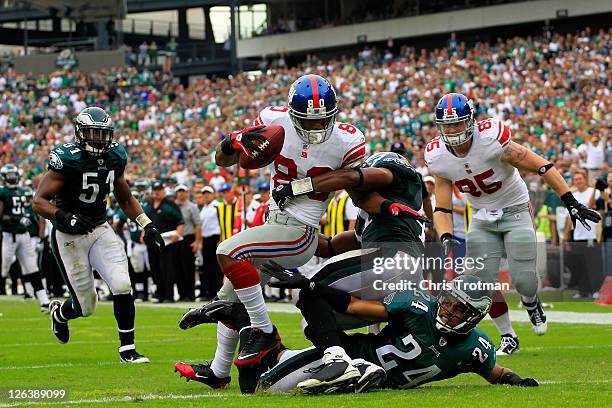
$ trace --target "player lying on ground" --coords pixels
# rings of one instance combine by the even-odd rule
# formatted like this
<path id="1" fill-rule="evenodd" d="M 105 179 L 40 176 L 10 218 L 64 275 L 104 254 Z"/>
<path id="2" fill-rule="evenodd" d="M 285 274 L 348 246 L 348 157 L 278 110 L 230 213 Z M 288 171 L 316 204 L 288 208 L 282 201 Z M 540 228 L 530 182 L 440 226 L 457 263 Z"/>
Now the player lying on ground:
<path id="1" fill-rule="evenodd" d="M 528 189 L 518 170 L 537 172 L 561 198 L 569 211 L 573 224 L 579 221 L 589 230 L 588 221 L 598 222 L 601 218 L 597 212 L 589 209 L 575 199 L 565 181 L 552 164 L 523 146 L 511 140 L 510 129 L 497 119 L 490 118 L 478 122 L 474 121 L 475 112 L 471 102 L 463 94 L 451 93 L 441 97 L 435 108 L 435 122 L 441 135 L 431 140 L 426 147 L 424 156 L 430 172 L 436 179 L 435 187 L 436 205 L 434 216 L 435 227 L 447 254 L 460 243 L 452 237 L 452 183 L 465 194 L 473 209 L 473 216 L 467 232 L 467 258 L 484 260 L 484 268 L 474 271 L 486 281 L 497 282 L 501 257 L 506 253 L 513 285 L 521 296 L 521 301 L 527 310 L 535 333 L 540 336 L 547 331 L 547 321 L 537 294 L 538 281 L 536 274 L 536 237 L 530 210 Z M 518 350 L 519 344 L 506 309 L 500 311 L 494 319 L 502 338 L 500 350 L 507 355 Z"/>
<path id="2" fill-rule="evenodd" d="M 0 209 L 2 237 L 1 242 L 1 263 L 0 284 L 4 285 L 5 280 L 8 276 L 10 268 L 15 258 L 20 264 L 23 276 L 22 281 L 24 285 L 31 284 L 35 295 L 39 302 L 42 312 L 48 312 L 49 304 L 47 293 L 42 283 L 42 277 L 38 269 L 36 249 L 32 242 L 28 231 L 35 223 L 38 228 L 38 222 L 29 218 L 26 212 L 26 190 L 19 186 L 20 176 L 18 167 L 13 164 L 7 164 L 0 169 L 0 174 L 3 184 L 0 188 Z M 23 290 L 27 293 L 25 286 Z"/>
<path id="3" fill-rule="evenodd" d="M 416 211 L 421 208 L 423 190 L 421 176 L 402 156 L 389 152 L 376 154 L 367 159 L 362 168 L 337 170 L 305 180 L 295 181 L 312 185 L 303 194 L 315 192 L 319 194 L 347 188 L 358 205 L 370 212 L 361 211 L 358 221 L 358 233 L 351 231 L 343 234 L 344 238 L 331 240 L 326 237 L 320 240 L 317 255 L 327 257 L 353 249 L 366 248 L 378 248 L 388 242 L 390 247 L 384 249 L 391 258 L 396 252 L 401 251 L 412 257 L 418 257 L 422 252 L 422 222 L 428 220 Z M 320 268 L 317 276 L 325 276 L 331 286 L 335 286 L 335 282 L 329 281 L 335 276 L 342 276 L 341 289 L 365 297 L 382 300 L 392 290 L 371 291 L 371 284 L 367 284 L 360 273 L 373 277 L 372 264 L 374 258 L 383 256 L 380 251 L 371 252 L 354 251 L 337 259 L 333 259 Z M 294 194 L 291 183 L 277 187 L 274 191 L 276 203 L 282 208 L 299 198 L 299 194 Z M 204 313 L 209 309 L 205 307 L 188 311 L 181 320 L 179 326 L 184 329 L 189 328 L 207 321 Z M 411 273 L 408 269 L 398 271 L 389 271 L 386 281 L 398 282 L 409 279 L 419 279 L 420 273 Z M 193 378 L 211 385 L 213 382 L 207 369 L 202 370 L 203 365 L 198 365 L 194 371 L 198 376 Z M 353 319 L 346 319 L 344 328 L 359 327 L 364 326 L 360 320 L 356 326 Z M 357 374 L 357 369 L 350 364 L 350 359 L 346 356 L 349 365 L 347 371 Z M 252 392 L 249 385 L 255 385 L 248 382 L 242 392 Z M 368 194 L 374 190 L 379 194 Z"/>
<path id="4" fill-rule="evenodd" d="M 102 108 L 88 107 L 79 113 L 75 120 L 75 144 L 65 144 L 54 148 L 50 155 L 48 168 L 39 185 L 33 203 L 33 211 L 54 223 L 51 238 L 52 251 L 70 293 L 70 299 L 62 303 L 56 299 L 50 303 L 53 335 L 62 343 L 67 343 L 70 337 L 68 320 L 90 316 L 95 311 L 97 299 L 92 268 L 96 270 L 108 285 L 113 295 L 114 314 L 118 327 L 120 342 L 119 352 L 121 361 L 128 363 L 145 363 L 150 361 L 135 350 L 134 339 L 135 310 L 128 268 L 128 262 L 123 244 L 106 220 L 106 205 L 108 194 L 113 190 L 120 206 L 128 216 L 144 229 L 144 239 L 157 249 L 164 246 L 163 239 L 132 194 L 124 174 L 127 158 L 124 148 L 113 140 L 114 129 L 111 118 Z"/>
<path id="5" fill-rule="evenodd" d="M 268 363 L 272 368 L 258 378 L 259 388 L 275 392 L 286 392 L 297 388 L 307 393 L 361 392 L 375 388 L 412 388 L 425 383 L 450 378 L 465 372 L 476 372 L 492 383 L 522 386 L 537 386 L 538 382 L 530 378 L 522 378 L 508 369 L 497 365 L 494 346 L 488 336 L 475 326 L 486 314 L 492 302 L 488 291 L 472 288 L 482 282 L 476 276 L 464 275 L 454 279 L 449 288 L 441 292 L 437 301 L 425 293 L 418 291 L 401 291 L 388 296 L 383 302 L 364 300 L 351 296 L 347 293 L 309 280 L 298 274 L 289 273 L 276 264 L 263 266 L 265 272 L 279 279 L 279 286 L 301 289 L 299 305 L 309 322 L 307 334 L 315 346 L 302 350 L 281 350 L 270 355 Z M 389 322 L 379 334 L 349 334 L 337 329 L 334 312 L 351 315 L 364 320 Z M 208 318 L 224 320 L 238 329 L 249 323 L 241 305 L 224 301 L 216 301 L 209 305 Z M 346 363 L 340 360 L 330 365 L 323 360 L 323 349 L 336 348 L 339 353 L 349 353 L 360 375 L 341 378 L 333 382 L 321 381 L 321 378 L 330 378 L 332 370 L 341 375 L 345 371 Z M 192 366 L 185 365 L 180 368 L 189 371 Z"/>

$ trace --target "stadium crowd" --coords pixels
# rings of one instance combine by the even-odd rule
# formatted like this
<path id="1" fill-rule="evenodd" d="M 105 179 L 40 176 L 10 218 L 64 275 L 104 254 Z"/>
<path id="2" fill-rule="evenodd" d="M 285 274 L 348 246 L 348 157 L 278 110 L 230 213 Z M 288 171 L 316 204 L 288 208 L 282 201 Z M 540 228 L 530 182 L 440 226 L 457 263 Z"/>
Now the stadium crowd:
<path id="1" fill-rule="evenodd" d="M 131 183 L 139 179 L 160 180 L 173 191 L 176 185 L 186 185 L 194 195 L 210 184 L 221 197 L 219 190 L 235 190 L 239 181 L 249 184 L 252 194 L 269 178 L 269 169 L 253 170 L 248 179 L 231 170 L 217 168 L 214 162 L 214 148 L 229 132 L 249 126 L 264 106 L 285 104 L 289 85 L 301 74 L 315 72 L 330 79 L 340 98 L 340 120 L 354 123 L 366 133 L 368 153 L 388 149 L 399 142 L 416 168 L 427 176 L 423 158 L 424 145 L 438 133 L 432 121 L 432 110 L 440 96 L 448 92 L 461 92 L 475 101 L 479 119 L 491 116 L 502 119 L 511 129 L 513 138 L 553 162 L 570 182 L 578 169 L 588 169 L 587 183 L 594 187 L 596 177 L 604 180 L 612 163 L 612 139 L 608 137 L 612 120 L 610 53 L 612 30 L 592 32 L 588 28 L 575 34 L 555 34 L 549 39 L 538 37 L 499 39 L 496 44 L 479 43 L 469 46 L 459 41 L 444 48 L 428 50 L 405 46 L 388 49 L 366 48 L 357 55 L 323 61 L 312 55 L 301 65 L 241 74 L 228 78 L 194 80 L 186 89 L 166 73 L 131 67 L 89 74 L 63 71 L 40 77 L 12 73 L 0 76 L 0 162 L 17 164 L 23 171 L 24 179 L 34 179 L 43 172 L 50 149 L 57 144 L 71 142 L 74 133 L 73 118 L 80 110 L 91 105 L 103 107 L 114 117 L 116 138 L 130 154 L 126 174 Z M 537 176 L 528 185 L 539 209 L 545 196 Z M 562 233 L 547 232 L 547 238 L 554 241 Z M 610 239 L 609 225 L 602 235 Z M 541 220 L 551 219 L 547 212 Z M 612 182 L 602 188 L 610 190 Z M 546 204 L 554 211 L 554 204 Z"/>

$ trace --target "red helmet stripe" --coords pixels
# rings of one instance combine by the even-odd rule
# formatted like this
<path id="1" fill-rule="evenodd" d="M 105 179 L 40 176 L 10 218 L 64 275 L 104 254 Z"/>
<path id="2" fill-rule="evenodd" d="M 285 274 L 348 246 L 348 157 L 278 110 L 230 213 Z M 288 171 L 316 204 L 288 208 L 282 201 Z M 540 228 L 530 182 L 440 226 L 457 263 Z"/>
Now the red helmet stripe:
<path id="1" fill-rule="evenodd" d="M 449 94 L 447 97 L 447 115 L 452 115 L 452 94 Z"/>
<path id="2" fill-rule="evenodd" d="M 319 92 L 318 87 L 316 81 L 316 76 L 314 75 L 309 75 L 309 78 L 311 83 L 313 95 L 313 100 L 314 108 L 318 108 L 320 107 L 319 100 Z"/>

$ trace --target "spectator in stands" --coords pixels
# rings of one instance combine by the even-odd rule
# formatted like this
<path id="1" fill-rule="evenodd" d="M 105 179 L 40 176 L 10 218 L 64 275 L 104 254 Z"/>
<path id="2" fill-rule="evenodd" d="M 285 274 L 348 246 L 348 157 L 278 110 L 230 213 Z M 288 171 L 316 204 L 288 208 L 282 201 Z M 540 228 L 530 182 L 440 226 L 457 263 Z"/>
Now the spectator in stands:
<path id="1" fill-rule="evenodd" d="M 187 186 L 183 184 L 179 184 L 175 189 L 176 197 L 176 204 L 181 211 L 184 222 L 183 239 L 179 244 L 179 266 L 176 277 L 177 286 L 180 301 L 195 301 L 195 253 L 201 251 L 201 238 L 202 240 L 200 211 L 196 204 L 189 200 L 189 190 Z"/>
<path id="2" fill-rule="evenodd" d="M 139 47 L 138 64 L 139 66 L 143 66 L 149 62 L 147 60 L 148 56 L 148 45 L 146 41 L 143 41 Z"/>

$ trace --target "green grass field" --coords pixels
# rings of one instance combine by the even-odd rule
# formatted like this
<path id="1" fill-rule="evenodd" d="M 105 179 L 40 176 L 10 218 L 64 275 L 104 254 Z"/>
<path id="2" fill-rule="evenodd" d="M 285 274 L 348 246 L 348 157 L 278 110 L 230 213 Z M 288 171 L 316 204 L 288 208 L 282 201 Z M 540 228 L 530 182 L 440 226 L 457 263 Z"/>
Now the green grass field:
<path id="1" fill-rule="evenodd" d="M 215 345 L 215 330 L 213 326 L 200 326 L 187 331 L 180 330 L 176 324 L 184 309 L 137 306 L 136 342 L 139 351 L 151 358 L 152 364 L 131 366 L 119 363 L 117 351 L 118 342 L 111 304 L 100 304 L 95 316 L 71 322 L 71 341 L 66 345 L 59 344 L 51 333 L 48 315 L 41 315 L 35 303 L 1 299 L 0 308 L 0 406 L 31 406 L 32 403 L 7 400 L 7 388 L 67 388 L 70 400 L 36 406 L 64 406 L 69 403 L 81 406 L 124 406 L 136 403 L 147 406 L 252 407 L 302 407 L 312 402 L 336 408 L 362 406 L 417 406 L 421 407 L 493 405 L 503 407 L 541 406 L 546 407 L 612 406 L 611 386 L 612 378 L 612 325 L 550 323 L 547 335 L 536 338 L 527 323 L 514 323 L 522 342 L 521 354 L 498 358 L 500 364 L 511 368 L 521 375 L 534 377 L 542 383 L 538 389 L 525 389 L 490 385 L 476 375 L 463 375 L 447 381 L 431 384 L 415 390 L 399 391 L 379 391 L 366 394 L 307 397 L 295 395 L 241 397 L 236 379 L 227 390 L 212 390 L 197 382 L 186 382 L 173 372 L 173 363 L 177 361 L 199 361 L 213 357 Z M 272 320 L 277 324 L 285 344 L 291 348 L 301 348 L 310 344 L 301 336 L 298 314 L 272 313 Z M 565 303 L 562 310 L 612 313 L 612 307 L 582 306 Z M 492 323 L 486 320 L 481 326 L 495 339 L 499 339 Z"/>

